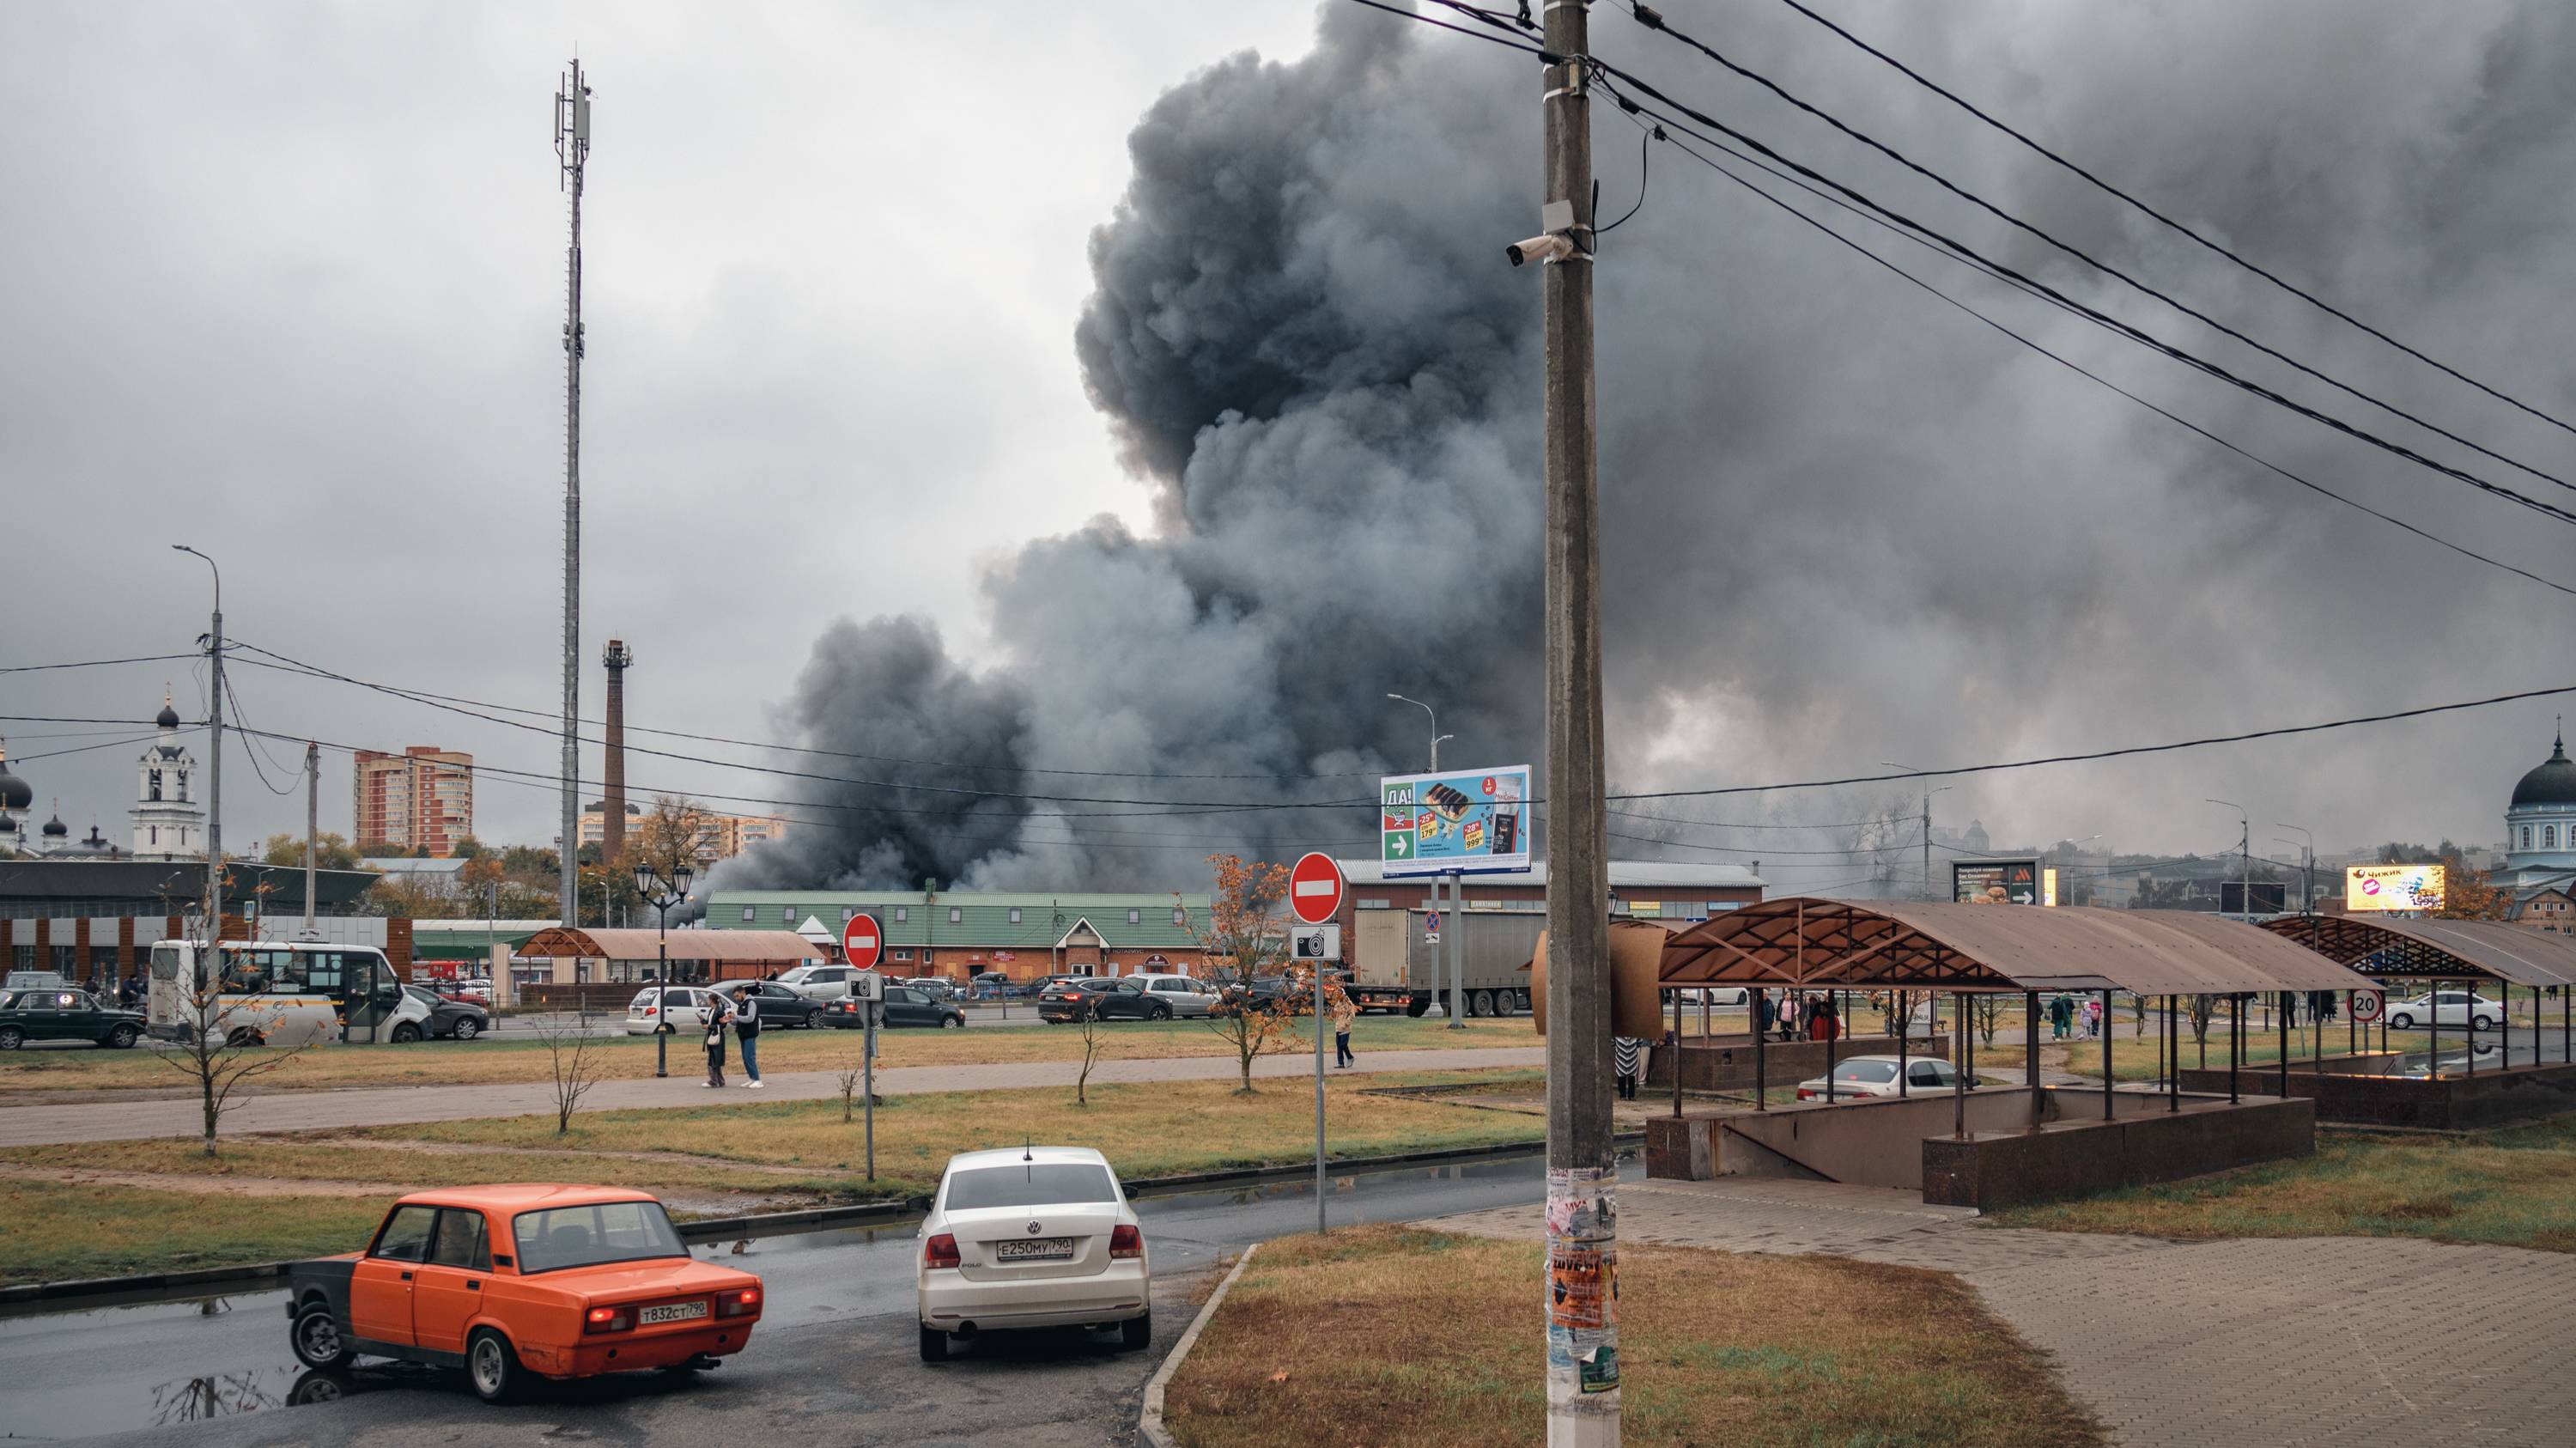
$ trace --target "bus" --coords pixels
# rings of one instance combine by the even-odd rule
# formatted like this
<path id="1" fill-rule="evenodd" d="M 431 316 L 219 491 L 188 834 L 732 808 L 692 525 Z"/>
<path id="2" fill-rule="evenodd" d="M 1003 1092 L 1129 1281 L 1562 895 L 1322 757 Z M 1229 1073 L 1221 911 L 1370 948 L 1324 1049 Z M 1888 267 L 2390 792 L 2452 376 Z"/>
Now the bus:
<path id="1" fill-rule="evenodd" d="M 206 1030 L 234 1044 L 291 1046 L 339 1042 L 416 1041 L 425 1037 L 431 1008 L 406 991 L 382 952 L 372 947 L 312 942 L 224 941 L 217 951 L 215 973 L 200 977 L 201 942 L 165 940 L 152 946 L 146 1029 L 156 1038 L 184 1042 L 194 1035 L 194 1019 L 202 1011 Z M 200 979 L 218 988 L 200 995 Z"/>

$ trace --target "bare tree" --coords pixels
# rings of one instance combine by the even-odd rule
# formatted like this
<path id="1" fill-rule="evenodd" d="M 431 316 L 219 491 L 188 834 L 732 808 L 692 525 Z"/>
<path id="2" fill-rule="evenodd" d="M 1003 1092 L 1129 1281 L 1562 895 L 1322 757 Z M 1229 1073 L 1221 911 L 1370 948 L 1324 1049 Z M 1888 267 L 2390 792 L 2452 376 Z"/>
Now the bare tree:
<path id="1" fill-rule="evenodd" d="M 238 1103 L 237 1094 L 246 1083 L 278 1070 L 322 1039 L 318 1033 L 287 1045 L 271 1046 L 267 1042 L 292 1024 L 282 1001 L 264 1000 L 253 990 L 226 997 L 224 971 L 217 948 L 209 941 L 196 944 L 188 971 L 177 983 L 181 992 L 176 1050 L 155 1053 L 195 1083 L 201 1104 L 203 1155 L 217 1157 L 220 1120 Z M 237 983 L 265 990 L 276 982 L 244 980 Z"/>
<path id="2" fill-rule="evenodd" d="M 2198 1048 L 2198 1063 L 2200 1068 L 2206 1068 L 2208 1037 L 2217 1013 L 2219 997 L 2212 994 L 2199 994 L 2187 998 L 2186 1011 Z"/>
<path id="3" fill-rule="evenodd" d="M 582 1099 L 596 1083 L 604 1060 L 592 1037 L 578 1018 L 568 1019 L 559 1011 L 535 1017 L 532 1029 L 549 1054 L 550 1078 L 557 1118 L 557 1136 L 568 1135 L 570 1121 Z"/>
<path id="4" fill-rule="evenodd" d="M 846 1125 L 853 1120 L 856 1103 L 860 1095 L 866 1074 L 864 1060 L 840 1070 L 836 1079 L 843 1110 L 843 1121 Z"/>
<path id="5" fill-rule="evenodd" d="M 1087 1080 L 1109 1041 L 1096 1004 L 1081 1002 L 1076 1020 L 1081 1050 L 1077 1080 L 1077 1106 L 1087 1107 Z"/>

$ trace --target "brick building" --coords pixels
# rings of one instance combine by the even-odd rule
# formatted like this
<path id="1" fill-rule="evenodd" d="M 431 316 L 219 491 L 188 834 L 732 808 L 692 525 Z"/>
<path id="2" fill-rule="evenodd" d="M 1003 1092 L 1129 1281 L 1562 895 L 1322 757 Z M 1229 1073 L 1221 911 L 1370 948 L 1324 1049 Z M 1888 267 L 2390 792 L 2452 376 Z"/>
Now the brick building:
<path id="1" fill-rule="evenodd" d="M 119 980 L 144 964 L 155 941 L 185 938 L 203 901 L 206 873 L 202 864 L 122 860 L 0 860 L 0 961 L 10 970 L 50 971 L 84 984 Z M 304 870 L 236 862 L 227 866 L 224 939 L 293 936 L 302 932 Z M 410 920 L 361 914 L 363 897 L 377 877 L 366 871 L 317 871 L 316 934 L 331 942 L 380 946 L 399 975 L 407 976 L 412 962 Z"/>
<path id="2" fill-rule="evenodd" d="M 456 842 L 473 834 L 473 759 L 471 754 L 428 746 L 410 746 L 400 755 L 358 749 L 353 756 L 353 842 L 364 847 L 382 843 L 409 849 L 425 849 L 434 858 L 448 858 Z"/>
<path id="3" fill-rule="evenodd" d="M 813 890 L 809 891 L 718 891 L 710 896 L 704 927 L 733 930 L 789 930 L 829 942 L 835 954 L 844 924 L 862 910 L 878 919 L 886 943 L 883 968 L 897 975 L 936 975 L 961 979 L 983 971 L 1000 971 L 1023 982 L 1053 973 L 1120 975 L 1149 971 L 1193 972 L 1203 962 L 1202 935 L 1208 928 L 1212 898 L 1205 894 L 1135 893 L 1029 893 Z"/>

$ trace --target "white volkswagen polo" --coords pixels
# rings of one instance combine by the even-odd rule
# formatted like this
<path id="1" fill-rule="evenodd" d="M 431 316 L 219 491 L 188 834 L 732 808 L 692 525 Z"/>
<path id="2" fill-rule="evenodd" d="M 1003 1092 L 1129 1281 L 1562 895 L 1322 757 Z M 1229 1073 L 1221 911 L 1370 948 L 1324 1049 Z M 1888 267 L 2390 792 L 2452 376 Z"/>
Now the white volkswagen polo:
<path id="1" fill-rule="evenodd" d="M 1151 1343 L 1150 1268 L 1139 1222 L 1106 1158 L 1087 1148 L 1031 1147 L 960 1153 L 949 1160 L 919 1237 L 923 1244 L 916 1277 L 921 1359 L 930 1363 L 945 1359 L 953 1337 L 1024 1328 L 1118 1326 L 1126 1349 L 1142 1349 Z"/>

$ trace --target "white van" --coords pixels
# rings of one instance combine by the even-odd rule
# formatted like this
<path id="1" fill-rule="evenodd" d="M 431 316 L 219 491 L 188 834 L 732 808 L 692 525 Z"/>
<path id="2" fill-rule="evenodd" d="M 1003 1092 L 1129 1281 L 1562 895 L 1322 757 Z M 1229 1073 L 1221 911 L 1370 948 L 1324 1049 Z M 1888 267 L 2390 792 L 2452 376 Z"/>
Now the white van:
<path id="1" fill-rule="evenodd" d="M 201 1029 L 235 1044 L 289 1046 L 337 1042 L 414 1042 L 426 1037 L 432 1008 L 403 989 L 382 952 L 372 947 L 310 942 L 225 941 L 203 977 L 211 989 L 198 993 L 200 943 L 166 940 L 152 946 L 147 1004 L 148 1032 L 156 1038 L 185 1041 Z"/>

